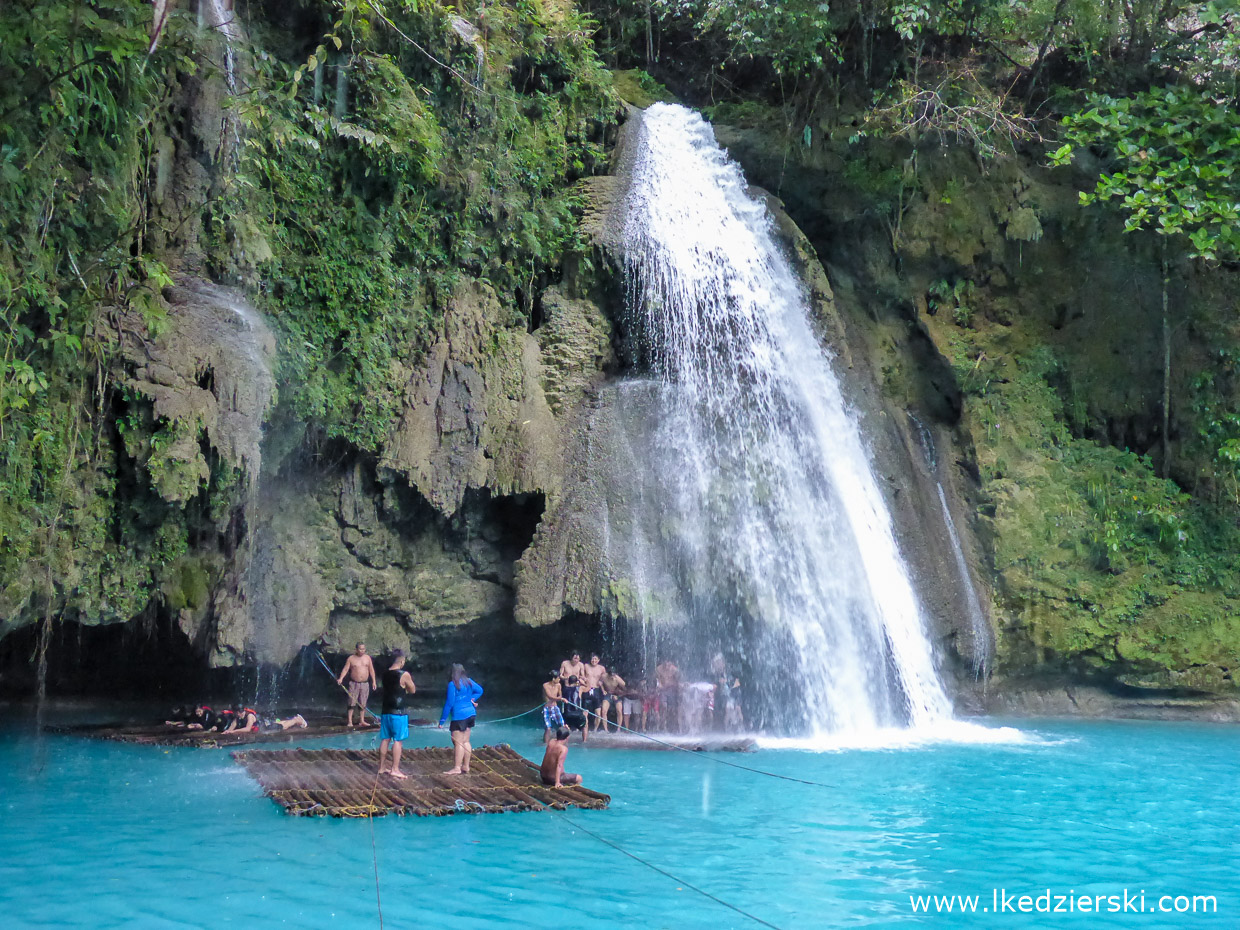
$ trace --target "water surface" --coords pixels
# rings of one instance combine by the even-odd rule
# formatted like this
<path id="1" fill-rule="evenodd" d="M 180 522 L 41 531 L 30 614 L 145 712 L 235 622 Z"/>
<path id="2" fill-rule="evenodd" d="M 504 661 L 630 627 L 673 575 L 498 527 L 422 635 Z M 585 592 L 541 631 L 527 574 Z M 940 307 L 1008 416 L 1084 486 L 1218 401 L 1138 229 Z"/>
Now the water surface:
<path id="1" fill-rule="evenodd" d="M 689 882 L 781 928 L 908 925 L 1045 927 L 1057 924 L 1154 928 L 1240 925 L 1240 871 L 1235 827 L 1240 818 L 1240 735 L 1233 727 L 1177 724 L 1023 721 L 1018 740 L 817 752 L 781 749 L 717 757 L 823 784 L 806 785 L 753 774 L 686 753 L 571 748 L 569 767 L 614 798 L 609 811 L 377 819 L 372 824 L 386 927 L 636 927 L 717 930 L 760 926 L 689 889 Z M 143 747 L 37 734 L 28 720 L 9 717 L 0 727 L 0 911 L 4 927 L 379 927 L 369 821 L 290 818 L 269 801 L 224 751 Z M 1055 893 L 1114 894 L 1144 890 L 1148 907 L 1162 894 L 1216 894 L 1218 914 L 1019 914 L 928 917 L 911 913 L 909 895 L 976 894 L 989 907 L 993 887 L 1037 895 L 1048 887 Z M 481 727 L 475 743 L 507 741 L 531 758 L 541 752 L 538 731 L 517 721 Z M 577 823 L 680 878 L 675 882 L 582 832 Z M 448 745 L 445 731 L 414 730 L 409 745 Z M 370 747 L 374 736 L 358 735 L 306 745 Z"/>

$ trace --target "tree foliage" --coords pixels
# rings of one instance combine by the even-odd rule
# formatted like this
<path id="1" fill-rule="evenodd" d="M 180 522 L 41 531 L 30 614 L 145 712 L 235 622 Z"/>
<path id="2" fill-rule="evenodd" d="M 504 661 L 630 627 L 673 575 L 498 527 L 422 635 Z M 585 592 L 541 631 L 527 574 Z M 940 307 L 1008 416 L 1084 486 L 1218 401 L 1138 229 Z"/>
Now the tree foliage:
<path id="1" fill-rule="evenodd" d="M 1087 108 L 1066 117 L 1063 124 L 1068 141 L 1051 156 L 1054 164 L 1066 164 L 1078 148 L 1087 147 L 1104 154 L 1107 165 L 1092 191 L 1080 193 L 1082 205 L 1112 201 L 1124 212 L 1126 230 L 1152 229 L 1163 236 L 1183 237 L 1193 257 L 1234 260 L 1240 257 L 1240 117 L 1232 102 L 1218 98 L 1208 90 L 1190 87 L 1157 88 L 1128 98 L 1092 95 Z"/>
<path id="2" fill-rule="evenodd" d="M 575 235 L 573 181 L 600 166 L 602 130 L 615 116 L 609 84 L 590 43 L 590 24 L 569 8 L 527 0 L 487 8 L 479 26 L 461 26 L 447 5 L 409 0 L 311 0 L 254 8 L 229 38 L 198 22 L 191 6 L 128 0 L 19 0 L 0 6 L 0 633 L 40 608 L 103 620 L 135 617 L 177 562 L 211 550 L 237 499 L 237 475 L 216 467 L 199 497 L 175 504 L 157 494 L 157 462 L 134 453 L 166 446 L 172 434 L 143 397 L 126 390 L 120 330 L 137 342 L 157 338 L 167 313 L 161 294 L 173 267 L 244 283 L 257 293 L 280 338 L 281 403 L 311 431 L 378 452 L 396 414 L 401 389 L 433 330 L 458 276 L 489 281 L 512 316 L 501 323 L 525 328 L 536 289 L 551 279 Z M 195 149 L 203 133 L 217 137 L 207 152 Z"/>

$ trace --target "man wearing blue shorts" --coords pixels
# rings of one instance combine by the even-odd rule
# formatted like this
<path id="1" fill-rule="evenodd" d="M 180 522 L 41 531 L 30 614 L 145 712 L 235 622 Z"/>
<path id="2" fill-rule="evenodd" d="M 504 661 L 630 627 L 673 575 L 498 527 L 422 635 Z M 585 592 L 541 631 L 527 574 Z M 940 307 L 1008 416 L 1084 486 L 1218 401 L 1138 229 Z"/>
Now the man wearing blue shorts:
<path id="1" fill-rule="evenodd" d="M 548 743 L 557 729 L 564 725 L 564 719 L 558 705 L 559 697 L 546 694 L 546 702 L 543 707 L 543 714 L 545 727 L 544 734 L 544 745 Z M 555 687 L 558 696 L 559 686 L 558 677 L 555 681 Z"/>
<path id="2" fill-rule="evenodd" d="M 395 779 L 403 779 L 407 777 L 399 768 L 403 740 L 408 737 L 408 716 L 404 704 L 405 694 L 415 694 L 416 687 L 409 673 L 404 670 L 405 658 L 403 651 L 397 648 L 392 654 L 392 664 L 382 677 L 383 700 L 380 727 L 379 774 L 389 773 Z M 391 769 L 385 768 L 388 745 L 392 744 L 393 759 Z"/>

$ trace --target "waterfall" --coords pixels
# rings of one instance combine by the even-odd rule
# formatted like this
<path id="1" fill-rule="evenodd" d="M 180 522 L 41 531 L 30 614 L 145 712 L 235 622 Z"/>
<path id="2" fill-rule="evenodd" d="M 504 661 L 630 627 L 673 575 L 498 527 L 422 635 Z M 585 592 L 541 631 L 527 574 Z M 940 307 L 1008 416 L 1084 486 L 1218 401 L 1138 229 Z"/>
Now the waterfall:
<path id="1" fill-rule="evenodd" d="M 807 294 L 773 235 L 770 213 L 748 191 L 742 172 L 717 145 L 707 122 L 683 107 L 658 104 L 645 111 L 636 138 L 621 246 L 628 287 L 627 317 L 622 321 L 630 362 L 640 373 L 614 387 L 616 433 L 607 467 L 621 488 L 612 492 L 609 562 L 615 581 L 634 587 L 631 610 L 644 627 L 659 629 L 659 656 L 704 670 L 718 652 L 741 680 L 749 722 L 765 730 L 808 735 L 870 732 L 883 727 L 923 727 L 951 717 L 950 703 L 936 673 L 925 623 L 854 417 L 847 410 L 839 384 L 811 326 Z"/>
<path id="2" fill-rule="evenodd" d="M 970 621 L 971 647 L 973 658 L 973 670 L 976 677 L 985 673 L 988 659 L 989 641 L 987 631 L 988 627 L 973 585 L 962 546 L 946 498 L 941 482 L 936 482 L 939 500 L 953 550 L 956 567 L 962 581 Z"/>
<path id="3" fill-rule="evenodd" d="M 975 678 L 983 676 L 987 670 L 991 656 L 991 644 L 990 629 L 978 597 L 939 473 L 938 459 L 934 440 L 930 431 L 911 411 L 908 416 L 929 471 L 934 480 L 941 512 L 952 549 L 956 569 L 964 596 L 970 623 L 970 642 L 969 649 Z"/>
<path id="4" fill-rule="evenodd" d="M 232 0 L 200 0 L 198 7 L 198 26 L 200 30 L 211 30 L 223 37 L 223 70 L 228 96 L 235 98 L 238 90 L 236 45 L 243 40 L 243 33 L 238 23 Z M 240 126 L 235 111 L 225 110 L 221 115 L 220 158 L 231 170 L 235 170 L 241 147 Z"/>

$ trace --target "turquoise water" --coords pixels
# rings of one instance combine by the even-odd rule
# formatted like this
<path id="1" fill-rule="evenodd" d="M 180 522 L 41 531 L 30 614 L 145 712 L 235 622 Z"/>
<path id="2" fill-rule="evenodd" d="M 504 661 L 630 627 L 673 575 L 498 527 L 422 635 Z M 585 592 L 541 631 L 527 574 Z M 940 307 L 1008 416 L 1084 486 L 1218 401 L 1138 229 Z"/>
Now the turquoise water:
<path id="1" fill-rule="evenodd" d="M 608 847 L 573 826 L 578 823 L 663 869 L 780 928 L 910 925 L 989 927 L 1101 926 L 1150 928 L 1240 925 L 1240 874 L 1236 828 L 1240 820 L 1240 730 L 1223 726 L 1023 721 L 1018 742 L 819 752 L 769 750 L 725 759 L 835 786 L 806 786 L 717 765 L 693 754 L 572 748 L 568 766 L 614 798 L 609 811 L 471 816 L 375 819 L 373 826 L 385 925 L 392 928 L 589 926 L 718 930 L 761 926 Z M 285 816 L 222 751 L 150 748 L 36 734 L 28 721 L 10 718 L 0 723 L 0 919 L 2 927 L 379 927 L 369 822 L 303 818 Z M 1034 896 L 1050 887 L 1052 894 L 1144 894 L 1147 909 L 1162 895 L 1216 895 L 1217 914 L 913 914 L 909 895 L 981 895 L 978 908 L 992 906 L 992 888 Z M 505 741 L 532 758 L 541 751 L 539 732 L 518 722 L 479 728 L 474 744 Z M 415 730 L 408 745 L 448 745 L 446 732 Z M 370 746 L 374 738 L 359 735 L 310 745 Z"/>

